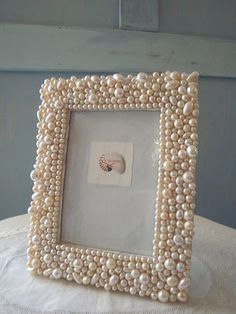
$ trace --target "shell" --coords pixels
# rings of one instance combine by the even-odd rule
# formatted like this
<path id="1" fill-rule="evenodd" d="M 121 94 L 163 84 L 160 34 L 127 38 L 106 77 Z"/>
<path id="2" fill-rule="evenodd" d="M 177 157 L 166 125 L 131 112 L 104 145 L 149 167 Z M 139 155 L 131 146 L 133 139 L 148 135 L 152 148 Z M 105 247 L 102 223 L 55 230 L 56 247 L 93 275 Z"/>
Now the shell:
<path id="1" fill-rule="evenodd" d="M 124 173 L 126 169 L 126 165 L 124 157 L 120 154 L 115 152 L 110 152 L 112 153 L 103 154 L 99 159 L 99 164 L 100 168 L 104 171 L 109 172 L 113 170 L 120 174 L 122 174 Z"/>

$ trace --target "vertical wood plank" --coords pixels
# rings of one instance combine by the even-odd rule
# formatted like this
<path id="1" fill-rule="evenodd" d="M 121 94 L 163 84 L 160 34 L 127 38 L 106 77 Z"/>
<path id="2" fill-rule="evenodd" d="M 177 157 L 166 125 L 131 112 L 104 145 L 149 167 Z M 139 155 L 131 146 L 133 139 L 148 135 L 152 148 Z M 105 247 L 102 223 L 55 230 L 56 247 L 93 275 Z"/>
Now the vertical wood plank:
<path id="1" fill-rule="evenodd" d="M 119 28 L 122 29 L 135 30 L 148 31 L 152 31 L 157 32 L 159 29 L 159 0 L 119 0 Z"/>

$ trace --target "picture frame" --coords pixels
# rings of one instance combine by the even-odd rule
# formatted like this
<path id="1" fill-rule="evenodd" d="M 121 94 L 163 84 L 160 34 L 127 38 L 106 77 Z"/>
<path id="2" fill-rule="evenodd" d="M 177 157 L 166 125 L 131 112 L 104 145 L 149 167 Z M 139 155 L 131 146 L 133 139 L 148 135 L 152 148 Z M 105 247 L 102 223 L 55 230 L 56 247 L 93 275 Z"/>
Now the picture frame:
<path id="1" fill-rule="evenodd" d="M 27 267 L 33 274 L 42 275 L 51 279 L 64 279 L 85 285 L 90 285 L 110 291 L 120 291 L 165 302 L 187 301 L 190 282 L 190 271 L 194 222 L 195 197 L 196 191 L 195 176 L 198 141 L 197 127 L 199 111 L 198 98 L 198 73 L 194 72 L 189 74 L 167 71 L 150 74 L 142 73 L 124 76 L 120 74 L 104 76 L 91 75 L 80 78 L 74 76 L 68 79 L 58 78 L 45 79 L 40 91 L 42 103 L 39 108 L 38 115 L 37 158 L 30 178 L 34 181 L 32 198 L 29 209 L 30 219 L 28 257 Z M 70 147 L 77 147 L 71 139 L 76 138 L 76 126 L 84 125 L 85 135 L 92 129 L 83 117 L 93 118 L 95 122 L 103 116 L 110 116 L 97 126 L 96 130 L 120 114 L 120 122 L 126 119 L 126 126 L 132 114 L 134 120 L 139 119 L 140 129 L 145 112 L 149 119 L 159 113 L 158 158 L 155 163 L 156 188 L 155 205 L 153 209 L 153 230 L 152 253 L 148 254 L 136 253 L 142 240 L 137 241 L 136 252 L 128 252 L 124 246 L 121 251 L 116 249 L 85 245 L 62 240 L 69 237 L 63 235 L 64 222 L 63 213 L 68 217 L 74 217 L 74 205 L 70 206 L 66 199 L 71 200 L 76 193 L 69 185 L 72 179 L 79 184 L 81 176 L 73 177 L 73 171 L 69 171 L 70 165 Z M 90 157 L 86 158 L 87 168 L 81 163 L 84 168 L 86 186 L 99 186 L 104 191 L 112 187 L 114 191 L 121 189 L 125 199 L 128 194 L 136 173 L 133 163 L 139 151 L 124 139 L 115 143 L 108 138 L 90 144 Z M 129 172 L 122 180 L 120 174 L 126 166 Z M 134 142 L 139 135 L 135 126 Z M 86 145 L 87 148 L 91 140 L 87 135 L 82 138 L 88 138 Z M 79 200 L 90 191 L 80 193 Z M 104 168 L 110 174 L 109 180 L 105 175 Z M 69 135 L 73 133 L 72 123 L 75 125 L 74 137 Z M 98 162 L 89 164 L 89 158 Z M 87 174 L 89 166 L 91 169 L 90 178 Z M 112 133 L 111 128 L 104 134 Z M 149 120 L 151 125 L 157 120 Z M 71 208 L 70 212 L 66 214 L 67 208 Z M 145 123 L 144 127 L 148 128 L 149 123 Z M 98 202 L 94 208 L 100 208 Z M 86 205 L 83 213 L 86 217 Z M 146 230 L 142 235 L 145 240 Z M 93 157 L 97 154 L 101 159 Z M 145 143 L 144 139 L 139 147 Z M 129 201 L 131 208 L 133 203 Z"/>

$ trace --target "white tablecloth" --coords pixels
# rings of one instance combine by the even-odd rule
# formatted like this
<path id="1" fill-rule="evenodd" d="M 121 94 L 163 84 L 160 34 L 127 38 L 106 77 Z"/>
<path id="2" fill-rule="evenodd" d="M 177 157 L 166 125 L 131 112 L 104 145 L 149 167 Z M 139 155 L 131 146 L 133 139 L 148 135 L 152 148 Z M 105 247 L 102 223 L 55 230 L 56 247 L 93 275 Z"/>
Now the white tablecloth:
<path id="1" fill-rule="evenodd" d="M 165 304 L 124 294 L 106 292 L 101 289 L 86 287 L 64 281 L 51 281 L 45 278 L 31 275 L 26 270 L 27 229 L 28 221 L 27 214 L 0 222 L 0 312 L 5 314 L 12 313 L 105 313 L 151 313 L 216 313 L 220 314 L 227 313 L 236 313 L 236 230 L 232 229 L 197 216 L 195 220 L 195 235 L 193 247 L 192 272 L 192 281 L 190 289 L 190 298 L 187 304 Z"/>

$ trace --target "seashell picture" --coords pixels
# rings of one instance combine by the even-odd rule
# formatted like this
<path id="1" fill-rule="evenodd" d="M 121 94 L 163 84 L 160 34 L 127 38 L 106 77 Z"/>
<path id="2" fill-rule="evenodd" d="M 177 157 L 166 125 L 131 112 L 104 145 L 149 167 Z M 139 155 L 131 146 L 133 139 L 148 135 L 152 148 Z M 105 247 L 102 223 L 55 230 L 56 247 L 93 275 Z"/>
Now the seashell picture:
<path id="1" fill-rule="evenodd" d="M 124 186 L 130 186 L 131 184 L 132 171 L 133 157 L 133 143 L 113 142 L 91 142 L 90 153 L 88 173 L 88 183 L 97 184 L 113 185 Z"/>
<path id="2" fill-rule="evenodd" d="M 119 153 L 115 152 L 111 152 L 111 153 L 104 154 L 103 153 L 99 159 L 99 165 L 102 170 L 106 172 L 114 171 L 120 174 L 120 175 L 124 173 L 126 169 L 126 165 L 124 157 Z"/>

